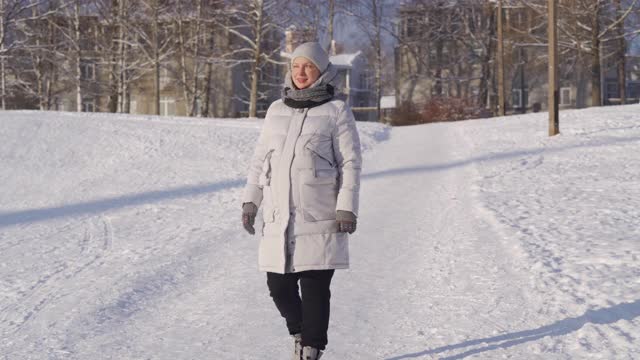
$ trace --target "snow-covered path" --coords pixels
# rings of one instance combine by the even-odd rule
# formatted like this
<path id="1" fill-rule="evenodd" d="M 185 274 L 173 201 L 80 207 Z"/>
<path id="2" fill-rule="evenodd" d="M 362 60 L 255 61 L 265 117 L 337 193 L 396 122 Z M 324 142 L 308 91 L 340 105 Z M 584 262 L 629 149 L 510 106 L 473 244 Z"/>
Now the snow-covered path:
<path id="1" fill-rule="evenodd" d="M 366 156 L 362 190 L 361 231 L 352 239 L 353 271 L 337 278 L 334 299 L 335 329 L 331 336 L 341 341 L 331 350 L 335 359 L 400 359 L 437 357 L 458 358 L 491 350 L 491 357 L 513 352 L 492 349 L 491 345 L 508 340 L 519 343 L 520 337 L 507 335 L 515 329 L 535 328 L 542 324 L 533 313 L 539 306 L 539 300 L 527 296 L 527 282 L 523 279 L 520 254 L 506 244 L 491 224 L 491 216 L 482 211 L 473 196 L 474 167 L 465 161 L 470 155 L 469 146 L 455 127 L 445 124 L 396 128 L 387 142 L 381 144 Z M 536 351 L 524 343 L 517 354 L 532 354 Z M 507 334 L 504 338 L 488 339 L 498 334 Z"/>
<path id="2" fill-rule="evenodd" d="M 365 147 L 359 228 L 351 240 L 351 269 L 337 272 L 332 289 L 332 316 L 326 360 L 475 359 L 640 359 L 640 155 L 640 105 L 562 112 L 562 136 L 547 139 L 544 114 L 389 129 L 378 124 L 357 124 Z M 258 120 L 165 118 L 138 116 L 17 111 L 0 114 L 0 359 L 158 359 L 287 360 L 291 342 L 267 292 L 265 275 L 257 271 L 257 237 L 248 236 L 240 226 L 239 203 L 249 158 L 261 124 Z"/>

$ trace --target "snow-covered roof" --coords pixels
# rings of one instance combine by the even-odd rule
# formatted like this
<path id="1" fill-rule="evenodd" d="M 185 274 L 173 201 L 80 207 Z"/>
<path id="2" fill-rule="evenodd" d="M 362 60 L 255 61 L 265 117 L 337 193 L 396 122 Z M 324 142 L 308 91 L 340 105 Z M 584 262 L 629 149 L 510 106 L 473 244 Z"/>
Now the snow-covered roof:
<path id="1" fill-rule="evenodd" d="M 396 102 L 395 95 L 390 95 L 386 96 L 382 96 L 380 99 L 380 105 L 382 109 L 388 109 L 395 108 L 396 106 Z"/>
<path id="2" fill-rule="evenodd" d="M 363 53 L 359 49 L 356 53 L 352 53 L 348 54 L 346 53 L 335 55 L 330 55 L 330 61 L 334 66 L 339 67 L 352 67 L 355 59 Z M 280 54 L 281 57 L 290 59 L 292 53 L 281 51 Z"/>
<path id="3" fill-rule="evenodd" d="M 359 49 L 356 53 L 350 54 L 344 54 L 334 55 L 330 56 L 330 62 L 335 65 L 338 66 L 342 66 L 349 67 L 353 66 L 353 63 L 356 58 L 362 53 Z"/>

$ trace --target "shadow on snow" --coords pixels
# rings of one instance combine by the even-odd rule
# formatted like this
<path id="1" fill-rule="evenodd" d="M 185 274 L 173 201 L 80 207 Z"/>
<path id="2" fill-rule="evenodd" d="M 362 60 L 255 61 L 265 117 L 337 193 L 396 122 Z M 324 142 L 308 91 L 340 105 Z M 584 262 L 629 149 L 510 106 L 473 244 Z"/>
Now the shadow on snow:
<path id="1" fill-rule="evenodd" d="M 30 223 L 83 214 L 93 214 L 124 207 L 158 202 L 171 199 L 200 195 L 243 186 L 246 181 L 235 179 L 210 184 L 191 186 L 187 186 L 166 190 L 153 191 L 137 194 L 127 195 L 111 198 L 61 206 L 26 210 L 14 212 L 0 213 L 0 228 L 23 223 Z M 638 138 L 615 138 L 575 145 L 553 148 L 546 148 L 542 147 L 474 157 L 466 160 L 461 160 L 448 163 L 406 168 L 392 169 L 371 173 L 362 174 L 362 180 L 374 179 L 387 176 L 396 176 L 426 172 L 441 171 L 464 166 L 477 162 L 490 161 L 496 161 L 524 156 L 559 152 L 565 150 L 578 148 L 599 147 L 640 141 Z"/>
<path id="2" fill-rule="evenodd" d="M 137 194 L 132 194 L 116 197 L 61 206 L 44 208 L 5 213 L 0 213 L 0 228 L 23 223 L 30 223 L 83 214 L 95 214 L 115 209 L 158 202 L 167 200 L 200 195 L 243 186 L 245 180 L 229 180 L 216 183 L 200 185 L 179 187 L 167 190 L 153 191 Z"/>
<path id="3" fill-rule="evenodd" d="M 611 324 L 621 320 L 626 320 L 630 321 L 640 316 L 640 299 L 630 303 L 623 303 L 606 308 L 594 310 L 589 310 L 579 317 L 569 318 L 535 329 L 516 332 L 493 337 L 471 340 L 455 344 L 389 358 L 386 360 L 397 360 L 414 358 L 462 349 L 478 345 L 482 345 L 480 347 L 468 350 L 458 354 L 441 358 L 449 360 L 460 359 L 473 355 L 497 349 L 504 349 L 540 339 L 548 336 L 555 337 L 566 335 L 578 330 L 587 324 L 602 325 Z"/>

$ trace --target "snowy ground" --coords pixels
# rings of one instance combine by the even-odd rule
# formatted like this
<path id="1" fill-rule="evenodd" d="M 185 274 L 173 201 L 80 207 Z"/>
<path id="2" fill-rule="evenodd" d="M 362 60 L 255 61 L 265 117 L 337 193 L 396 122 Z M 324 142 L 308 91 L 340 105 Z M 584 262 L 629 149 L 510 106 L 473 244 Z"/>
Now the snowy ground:
<path id="1" fill-rule="evenodd" d="M 549 139 L 545 114 L 390 129 L 376 124 L 358 124 L 365 149 L 359 230 L 351 239 L 352 268 L 334 276 L 331 326 L 325 359 L 640 359 L 640 119 L 640 105 L 561 112 L 561 135 Z M 264 274 L 257 271 L 257 238 L 244 233 L 239 223 L 239 201 L 249 159 L 262 122 L 258 120 L 193 119 L 42 112 L 0 112 L 0 359 L 288 359 L 290 340 L 267 292 Z"/>

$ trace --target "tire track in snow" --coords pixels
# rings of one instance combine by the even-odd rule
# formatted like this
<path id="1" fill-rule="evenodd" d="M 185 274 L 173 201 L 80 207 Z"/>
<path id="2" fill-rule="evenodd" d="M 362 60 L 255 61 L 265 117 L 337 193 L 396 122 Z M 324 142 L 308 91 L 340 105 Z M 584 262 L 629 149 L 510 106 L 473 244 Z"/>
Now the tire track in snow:
<path id="1" fill-rule="evenodd" d="M 113 242 L 113 231 L 110 219 L 104 215 L 96 218 L 90 218 L 83 221 L 85 229 L 83 237 L 78 244 L 76 252 L 71 252 L 72 257 L 68 257 L 62 262 L 57 262 L 51 271 L 41 276 L 32 284 L 18 293 L 18 298 L 0 311 L 0 324 L 3 331 L 2 336 L 14 334 L 22 329 L 50 303 L 54 303 L 66 294 L 60 291 L 77 276 L 91 267 L 108 254 Z M 79 226 L 69 223 L 60 230 L 55 232 L 56 237 Z M 49 252 L 54 252 L 59 248 L 55 248 Z M 89 260 L 83 260 L 88 256 Z"/>

